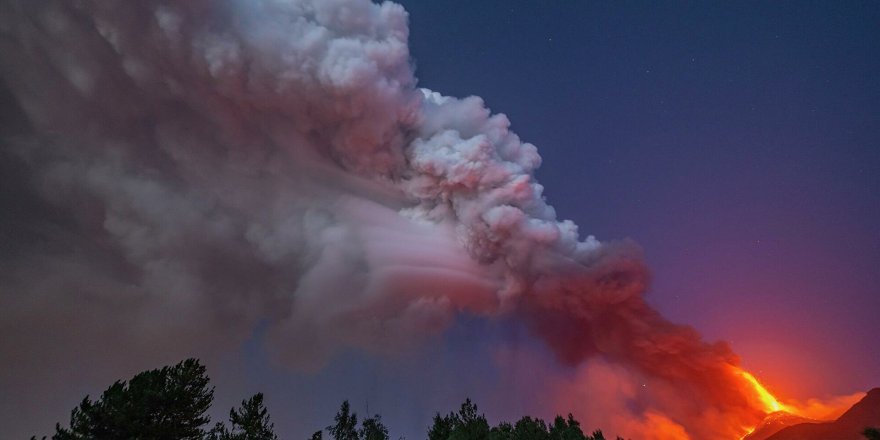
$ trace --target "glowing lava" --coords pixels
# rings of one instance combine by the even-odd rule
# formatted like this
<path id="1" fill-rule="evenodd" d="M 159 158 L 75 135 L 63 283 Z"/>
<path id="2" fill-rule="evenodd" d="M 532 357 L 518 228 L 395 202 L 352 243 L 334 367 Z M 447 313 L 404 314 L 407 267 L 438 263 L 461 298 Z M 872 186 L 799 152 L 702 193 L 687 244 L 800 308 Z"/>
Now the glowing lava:
<path id="1" fill-rule="evenodd" d="M 788 406 L 781 403 L 750 373 L 741 369 L 735 367 L 734 370 L 737 375 L 745 379 L 754 391 L 754 394 L 757 398 L 756 403 L 760 404 L 762 410 L 767 414 L 783 411 L 793 414 L 793 409 Z M 754 432 L 758 425 L 744 428 L 745 434 L 739 438 L 742 439 Z"/>
<path id="2" fill-rule="evenodd" d="M 782 404 L 750 373 L 740 369 L 737 369 L 737 374 L 746 379 L 751 385 L 763 405 L 763 408 L 766 413 L 771 413 L 779 411 L 785 411 L 790 413 L 794 413 L 793 409 L 786 405 Z"/>

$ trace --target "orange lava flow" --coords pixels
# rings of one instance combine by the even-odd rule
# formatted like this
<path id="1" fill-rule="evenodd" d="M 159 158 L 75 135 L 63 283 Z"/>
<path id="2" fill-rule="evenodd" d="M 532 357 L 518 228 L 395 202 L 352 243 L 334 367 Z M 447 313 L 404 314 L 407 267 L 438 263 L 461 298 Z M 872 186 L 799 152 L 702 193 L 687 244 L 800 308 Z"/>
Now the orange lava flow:
<path id="1" fill-rule="evenodd" d="M 839 417 L 849 408 L 864 397 L 865 393 L 858 393 L 822 399 L 810 399 L 806 401 L 789 400 L 785 403 L 781 402 L 766 389 L 752 374 L 737 367 L 733 367 L 734 374 L 742 378 L 753 391 L 751 405 L 761 410 L 767 415 L 777 412 L 782 412 L 801 417 L 806 420 L 819 421 L 835 420 Z M 742 429 L 745 433 L 742 438 L 753 432 L 758 426 L 743 426 Z"/>
<path id="2" fill-rule="evenodd" d="M 735 373 L 744 379 L 752 388 L 757 401 L 762 407 L 761 409 L 768 414 L 780 411 L 785 411 L 791 413 L 795 412 L 793 408 L 781 403 L 750 373 L 739 368 L 735 368 Z M 756 429 L 758 426 L 743 426 L 744 434 L 739 438 L 742 440 Z"/>
<path id="3" fill-rule="evenodd" d="M 740 369 L 737 374 L 746 379 L 752 386 L 755 392 L 763 405 L 765 412 L 770 413 L 780 411 L 784 411 L 794 413 L 795 411 L 790 407 L 781 403 L 750 373 Z"/>

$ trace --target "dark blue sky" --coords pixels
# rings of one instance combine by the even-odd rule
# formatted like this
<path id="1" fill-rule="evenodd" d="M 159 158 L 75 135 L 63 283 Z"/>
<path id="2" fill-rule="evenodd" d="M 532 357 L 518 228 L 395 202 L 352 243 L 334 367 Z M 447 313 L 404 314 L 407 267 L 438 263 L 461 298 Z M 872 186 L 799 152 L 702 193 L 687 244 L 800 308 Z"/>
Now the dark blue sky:
<path id="1" fill-rule="evenodd" d="M 419 1 L 402 1 L 410 15 L 410 46 L 421 85 L 451 96 L 481 95 L 493 111 L 508 114 L 514 131 L 537 146 L 545 162 L 537 174 L 560 217 L 575 220 L 583 235 L 592 234 L 603 240 L 631 237 L 643 246 L 654 277 L 648 300 L 674 321 L 693 325 L 710 340 L 727 339 L 747 367 L 780 397 L 802 399 L 852 393 L 880 385 L 880 340 L 877 328 L 880 305 L 880 93 L 880 3 L 798 3 L 674 4 L 490 1 Z M 380 359 L 353 352 L 335 360 L 317 375 L 297 374 L 270 366 L 253 341 L 246 349 L 244 371 L 251 380 L 223 392 L 232 399 L 252 391 L 265 390 L 281 431 L 306 433 L 330 418 L 341 399 L 350 399 L 358 412 L 381 412 L 394 434 L 419 439 L 435 411 L 453 410 L 466 396 L 474 399 L 493 421 L 552 411 L 552 402 L 541 400 L 550 377 L 572 373 L 547 361 L 553 355 L 517 324 L 465 318 L 434 343 L 402 358 Z M 501 370 L 489 346 L 516 353 Z"/>
<path id="2" fill-rule="evenodd" d="M 584 233 L 604 239 L 631 237 L 643 245 L 655 279 L 649 300 L 675 321 L 692 324 L 710 338 L 729 340 L 748 366 L 775 388 L 793 397 L 857 391 L 880 384 L 880 347 L 877 318 L 880 307 L 880 19 L 880 2 L 683 2 L 647 5 L 640 2 L 402 1 L 410 13 L 411 47 L 421 85 L 453 96 L 480 95 L 494 111 L 509 115 L 514 132 L 537 146 L 545 162 L 537 175 L 561 217 L 573 219 Z"/>

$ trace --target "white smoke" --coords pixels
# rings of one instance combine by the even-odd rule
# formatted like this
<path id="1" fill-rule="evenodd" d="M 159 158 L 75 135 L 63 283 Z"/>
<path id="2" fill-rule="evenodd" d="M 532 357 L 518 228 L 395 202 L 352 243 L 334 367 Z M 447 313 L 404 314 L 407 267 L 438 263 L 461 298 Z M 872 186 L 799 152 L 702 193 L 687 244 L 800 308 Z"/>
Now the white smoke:
<path id="1" fill-rule="evenodd" d="M 415 87 L 407 46 L 407 16 L 399 4 L 358 1 L 229 1 L 108 3 L 104 2 L 21 1 L 4 4 L 4 78 L 33 125 L 32 134 L 7 144 L 7 149 L 26 163 L 36 193 L 78 221 L 59 232 L 71 243 L 50 251 L 32 247 L 8 266 L 4 311 L 20 331 L 31 318 L 17 303 L 87 301 L 58 311 L 76 322 L 82 308 L 112 307 L 114 318 L 135 337 L 163 337 L 199 327 L 212 331 L 186 331 L 201 344 L 235 344 L 261 318 L 270 317 L 277 348 L 293 363 L 320 363 L 337 348 L 348 345 L 383 350 L 447 325 L 455 309 L 490 314 L 527 289 L 532 268 L 582 257 L 601 246 L 592 239 L 580 243 L 572 222 L 557 222 L 532 174 L 541 162 L 535 148 L 510 133 L 505 115 L 492 115 L 479 98 L 454 99 Z M 82 325 L 104 327 L 108 320 L 96 319 Z M 85 283 L 64 288 L 75 277 Z"/>

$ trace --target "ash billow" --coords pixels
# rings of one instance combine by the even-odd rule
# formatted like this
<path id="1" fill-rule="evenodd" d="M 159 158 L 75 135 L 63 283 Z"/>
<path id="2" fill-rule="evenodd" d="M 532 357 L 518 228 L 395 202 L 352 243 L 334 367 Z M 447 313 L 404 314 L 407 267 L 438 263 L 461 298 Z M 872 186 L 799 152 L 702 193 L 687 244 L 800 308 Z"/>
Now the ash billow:
<path id="1" fill-rule="evenodd" d="M 590 236 L 582 240 L 574 223 L 558 220 L 532 173 L 541 163 L 536 148 L 511 133 L 507 117 L 490 112 L 479 97 L 456 99 L 418 88 L 407 46 L 407 14 L 400 5 L 359 0 L 145 0 L 137 2 L 14 0 L 0 3 L 2 79 L 28 120 L 4 128 L 4 204 L 18 207 L 2 218 L 8 252 L 0 261 L 0 318 L 4 331 L 0 382 L 9 390 L 19 378 L 54 374 L 50 364 L 85 362 L 133 365 L 181 357 L 194 352 L 219 353 L 239 345 L 259 321 L 269 321 L 270 348 L 278 359 L 296 368 L 317 369 L 340 349 L 355 348 L 381 354 L 401 351 L 448 327 L 457 313 L 520 317 L 566 364 L 603 360 L 582 379 L 587 383 L 609 375 L 629 391 L 619 397 L 620 433 L 641 438 L 739 438 L 767 412 L 739 372 L 737 359 L 725 343 L 708 344 L 691 328 L 670 323 L 643 301 L 648 276 L 638 248 L 630 242 L 602 243 Z"/>

